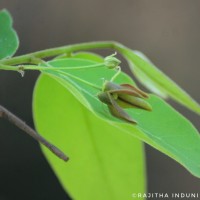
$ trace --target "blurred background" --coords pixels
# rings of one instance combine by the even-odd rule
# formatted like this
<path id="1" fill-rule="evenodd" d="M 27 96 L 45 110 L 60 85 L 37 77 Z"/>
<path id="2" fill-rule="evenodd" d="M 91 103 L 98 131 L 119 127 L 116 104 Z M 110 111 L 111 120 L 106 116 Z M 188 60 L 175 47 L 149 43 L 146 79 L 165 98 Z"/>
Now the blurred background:
<path id="1" fill-rule="evenodd" d="M 32 0 L 0 0 L 0 9 L 7 8 L 11 13 L 14 19 L 14 26 L 20 38 L 20 45 L 17 55 L 23 54 L 52 47 L 75 43 L 90 41 L 109 40 L 115 40 L 129 47 L 143 52 L 163 71 L 173 79 L 200 103 L 200 96 L 199 88 L 200 80 L 200 66 L 199 62 L 200 54 L 200 1 L 177 0 L 173 1 L 163 0 L 125 0 L 121 1 L 107 0 Z M 64 200 L 69 199 L 61 187 L 56 177 L 43 156 L 37 143 L 17 128 L 5 121 L 0 120 L 0 200 L 23 200 L 27 199 L 32 200 L 51 200 L 55 199 Z M 148 192 L 199 192 L 200 185 L 200 181 L 187 172 L 184 168 L 171 159 L 150 147 L 146 146 L 148 181 Z M 38 75 L 37 72 L 27 72 L 23 79 L 17 72 L 0 72 L 0 103 L 12 111 L 26 121 L 29 125 L 33 126 L 31 107 L 32 93 L 35 81 Z M 194 123 L 196 127 L 200 130 L 199 117 L 186 109 L 172 102 L 169 102 L 174 106 L 182 113 Z"/>

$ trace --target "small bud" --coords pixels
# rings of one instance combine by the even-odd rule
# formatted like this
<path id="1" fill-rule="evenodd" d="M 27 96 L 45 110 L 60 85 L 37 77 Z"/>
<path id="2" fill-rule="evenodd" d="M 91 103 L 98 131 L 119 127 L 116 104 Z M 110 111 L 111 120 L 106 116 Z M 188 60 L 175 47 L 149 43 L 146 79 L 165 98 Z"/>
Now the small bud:
<path id="1" fill-rule="evenodd" d="M 116 53 L 114 54 L 113 54 L 109 56 L 107 56 L 104 60 L 104 62 L 105 66 L 109 68 L 109 69 L 113 69 L 117 67 L 118 67 L 121 62 L 120 60 L 115 57 Z"/>
<path id="2" fill-rule="evenodd" d="M 127 94 L 132 96 L 144 98 L 148 98 L 148 95 L 142 91 L 135 87 L 131 85 L 127 84 L 123 84 L 119 85 L 108 81 L 106 81 L 104 87 L 106 92 L 107 91 L 108 91 L 112 93 L 113 94 L 117 93 L 118 94 Z"/>
<path id="3" fill-rule="evenodd" d="M 116 117 L 129 122 L 135 124 L 137 124 L 137 122 L 132 119 L 116 102 L 110 94 L 109 92 L 101 92 L 98 96 L 99 100 L 108 105 L 109 110 L 112 115 Z"/>
<path id="4" fill-rule="evenodd" d="M 143 109 L 150 111 L 152 110 L 152 108 L 150 104 L 143 99 L 148 98 L 148 95 L 144 92 L 136 87 L 129 84 L 124 84 L 118 85 L 114 83 L 110 82 L 106 82 L 105 85 L 105 91 L 109 91 L 110 94 L 115 95 L 117 94 L 117 99 L 115 98 L 116 99 L 118 104 L 123 108 L 128 108 L 135 107 Z"/>
<path id="5" fill-rule="evenodd" d="M 146 93 L 139 89 L 134 86 L 127 84 L 123 84 L 119 85 L 112 82 L 107 81 L 104 85 L 104 91 L 98 94 L 98 96 L 99 100 L 106 104 L 107 104 L 111 114 L 116 117 L 122 119 L 131 123 L 137 123 L 122 109 L 125 108 L 136 108 L 143 109 L 149 111 L 153 110 L 152 109 L 151 105 L 146 101 L 144 100 L 149 97 Z"/>
<path id="6" fill-rule="evenodd" d="M 124 95 L 118 95 L 117 103 L 123 108 L 129 108 L 133 107 L 143 109 L 149 111 L 153 110 L 152 109 L 151 105 L 147 102 L 141 98 L 136 97 L 127 95 L 122 94 Z"/>
<path id="7" fill-rule="evenodd" d="M 115 106 L 108 106 L 110 113 L 114 116 L 121 119 L 126 121 L 130 123 L 137 124 L 137 122 L 131 118 L 132 117 L 128 115 L 121 107 L 116 104 Z"/>
<path id="8" fill-rule="evenodd" d="M 107 92 L 102 92 L 97 95 L 100 101 L 108 105 L 112 105 L 112 103 L 109 97 Z"/>

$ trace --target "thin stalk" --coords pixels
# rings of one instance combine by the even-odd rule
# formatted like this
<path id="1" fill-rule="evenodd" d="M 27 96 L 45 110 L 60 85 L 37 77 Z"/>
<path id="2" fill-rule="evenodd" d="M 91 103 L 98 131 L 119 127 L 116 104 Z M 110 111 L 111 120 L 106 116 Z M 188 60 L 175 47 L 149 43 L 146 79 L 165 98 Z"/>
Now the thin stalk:
<path id="1" fill-rule="evenodd" d="M 12 66 L 8 65 L 0 64 L 0 70 L 4 70 L 17 71 L 34 70 L 55 70 L 53 71 L 62 70 L 72 70 L 87 69 L 96 68 L 105 66 L 104 63 L 99 63 L 97 64 L 85 66 L 66 67 L 57 67 L 47 66 L 43 67 L 45 66 L 31 65 L 24 65 Z"/>
<path id="2" fill-rule="evenodd" d="M 60 71 L 58 70 L 59 73 L 67 76 L 77 80 L 92 87 L 98 90 L 102 90 L 102 88 L 98 86 L 84 80 L 78 77 L 63 71 Z"/>
<path id="3" fill-rule="evenodd" d="M 44 138 L 35 131 L 23 121 L 15 115 L 2 106 L 0 104 L 0 118 L 3 118 L 7 120 L 11 123 L 13 124 L 35 139 L 36 140 L 41 143 L 45 146 L 52 152 L 57 156 L 63 160 L 66 161 L 69 159 L 67 156 L 56 147 L 52 144 L 50 143 Z"/>
<path id="4" fill-rule="evenodd" d="M 64 71 L 57 70 L 57 72 L 59 72 L 61 74 L 67 75 L 67 76 L 75 79 L 92 87 L 96 89 L 101 90 L 101 89 L 100 87 L 93 84 L 82 79 L 78 77 L 68 73 Z M 49 63 L 44 61 L 41 62 L 45 65 L 47 65 L 45 66 L 50 68 L 53 66 Z M 91 67 L 93 68 L 94 67 L 104 66 L 106 65 L 101 64 L 97 63 L 99 64 L 95 64 Z M 91 68 L 90 66 L 86 66 L 88 69 L 88 67 Z M 84 67 L 81 69 L 85 69 Z"/>
<path id="5" fill-rule="evenodd" d="M 121 67 L 119 66 L 115 69 L 117 69 L 116 75 L 115 73 L 114 75 L 111 79 L 110 81 L 113 82 L 117 77 L 117 75 L 118 77 L 121 72 Z"/>

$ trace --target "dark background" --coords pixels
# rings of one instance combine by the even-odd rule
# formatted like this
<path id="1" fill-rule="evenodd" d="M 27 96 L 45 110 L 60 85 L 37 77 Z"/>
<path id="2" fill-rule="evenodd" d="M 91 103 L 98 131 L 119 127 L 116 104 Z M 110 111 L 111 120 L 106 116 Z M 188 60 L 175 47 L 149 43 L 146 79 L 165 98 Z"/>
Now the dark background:
<path id="1" fill-rule="evenodd" d="M 124 0 L 122 1 L 94 0 L 13 0 L 0 0 L 0 8 L 7 8 L 13 16 L 14 20 L 14 26 L 18 33 L 20 40 L 20 46 L 17 55 L 52 47 L 60 46 L 68 44 L 82 42 L 98 40 L 116 40 L 131 48 L 139 50 L 143 52 L 150 57 L 152 61 L 187 91 L 200 103 L 200 97 L 199 88 L 200 80 L 199 76 L 200 72 L 199 62 L 200 52 L 200 1 L 178 0 L 171 1 L 167 0 Z M 15 127 L 5 121 L 0 120 L 0 200 L 21 200 L 68 199 L 65 193 L 60 186 L 57 179 L 40 151 L 38 144 Z M 200 181 L 187 172 L 184 168 L 171 159 L 146 145 L 148 178 L 148 192 L 198 192 L 200 187 Z M 37 72 L 26 73 L 25 77 L 21 78 L 19 74 L 15 72 L 0 72 L 0 103 L 14 112 L 32 126 L 31 103 L 33 87 L 38 74 Z M 176 108 L 186 116 L 200 129 L 199 117 L 186 109 L 174 103 L 172 103 Z"/>

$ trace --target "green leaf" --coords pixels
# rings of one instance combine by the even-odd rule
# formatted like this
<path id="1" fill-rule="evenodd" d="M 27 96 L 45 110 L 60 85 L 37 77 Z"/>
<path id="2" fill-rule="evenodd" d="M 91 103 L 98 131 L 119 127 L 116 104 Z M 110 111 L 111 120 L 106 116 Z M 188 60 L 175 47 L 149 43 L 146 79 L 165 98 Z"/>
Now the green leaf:
<path id="1" fill-rule="evenodd" d="M 75 200 L 111 200 L 132 199 L 132 193 L 139 193 L 144 192 L 145 184 L 143 150 L 143 146 L 141 142 L 127 134 L 123 134 L 119 129 L 98 118 L 87 109 L 64 87 L 55 80 L 46 75 L 42 75 L 39 79 L 36 86 L 34 94 L 34 117 L 37 129 L 46 138 L 51 141 L 63 150 L 70 158 L 69 162 L 65 163 L 56 157 L 46 148 L 42 148 L 47 158 L 63 186 Z"/>
<path id="2" fill-rule="evenodd" d="M 4 9 L 0 13 L 0 59 L 11 57 L 16 51 L 18 47 L 19 43 L 18 37 L 15 31 L 12 27 L 12 19 L 8 11 Z"/>
<path id="3" fill-rule="evenodd" d="M 153 111 L 149 112 L 134 108 L 126 110 L 138 123 L 138 125 L 129 124 L 114 117 L 108 112 L 107 106 L 98 100 L 97 95 L 99 90 L 85 83 L 88 82 L 102 88 L 103 83 L 102 79 L 109 80 L 116 73 L 115 70 L 108 69 L 104 67 L 84 70 L 85 69 L 70 70 L 66 68 L 68 67 L 86 66 L 95 64 L 97 62 L 75 58 L 69 58 L 67 59 L 62 59 L 49 62 L 50 65 L 55 67 L 67 67 L 63 70 L 46 70 L 43 72 L 56 81 L 66 89 L 66 93 L 67 95 L 69 90 L 77 100 L 90 112 L 95 116 L 99 118 L 99 124 L 103 119 L 110 127 L 116 127 L 120 130 L 121 134 L 129 134 L 144 141 L 164 153 L 171 157 L 184 166 L 194 175 L 200 177 L 200 161 L 199 157 L 200 153 L 200 137 L 197 131 L 189 121 L 182 116 L 161 99 L 153 95 L 150 95 L 149 103 L 153 106 Z M 48 134 L 56 134 L 52 137 L 52 141 L 56 141 L 56 137 L 58 136 L 60 141 L 64 140 L 64 135 L 72 134 L 73 140 L 80 140 L 75 134 L 77 128 L 81 122 L 76 112 L 76 107 L 72 99 L 69 98 L 69 101 L 65 100 L 66 107 L 73 110 L 69 113 L 58 98 L 57 102 L 55 102 L 46 108 L 48 101 L 52 101 L 51 98 L 57 98 L 58 94 L 53 90 L 51 85 L 47 83 L 41 91 L 40 88 L 43 87 L 43 76 L 39 81 L 36 86 L 34 98 L 34 116 L 37 129 L 43 135 L 48 138 Z M 56 135 L 57 126 L 53 129 L 54 122 L 58 120 L 64 120 L 65 125 L 63 130 L 61 125 L 61 129 L 64 133 L 61 137 L 60 134 Z M 130 83 L 134 84 L 130 77 L 122 73 L 116 78 L 116 83 Z M 77 119 L 74 126 L 69 129 L 66 127 L 71 123 L 69 119 L 70 119 L 74 108 Z M 55 116 L 54 111 L 48 112 L 45 110 L 52 109 L 57 110 L 59 105 L 63 108 L 60 109 L 65 111 L 66 117 L 63 118 L 63 115 L 59 111 Z M 52 157 L 48 154 L 48 158 L 55 168 L 57 164 L 52 161 Z M 101 127 L 96 129 L 91 125 L 94 123 L 89 123 L 94 131 L 94 129 L 101 134 Z M 53 97 L 49 97 L 49 93 L 52 93 Z M 46 95 L 46 90 L 51 90 Z M 80 144 L 78 148 L 73 151 L 78 151 Z M 75 148 L 75 144 L 71 149 Z M 84 113 L 87 112 L 85 108 Z"/>
<path id="4" fill-rule="evenodd" d="M 133 52 L 132 50 L 126 49 L 126 53 L 125 57 L 126 57 L 130 65 L 130 67 L 133 73 L 138 80 L 146 87 L 151 91 L 155 93 L 164 98 L 169 97 L 170 97 L 181 104 L 195 112 L 199 114 L 200 114 L 200 105 L 188 94 L 182 89 L 172 80 L 168 77 L 153 64 L 143 53 L 136 51 Z"/>

